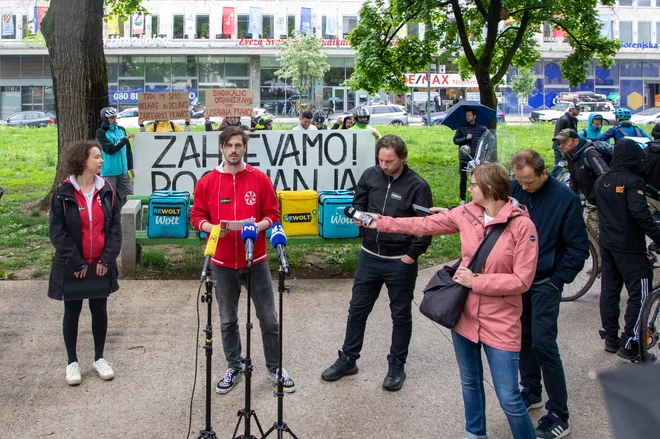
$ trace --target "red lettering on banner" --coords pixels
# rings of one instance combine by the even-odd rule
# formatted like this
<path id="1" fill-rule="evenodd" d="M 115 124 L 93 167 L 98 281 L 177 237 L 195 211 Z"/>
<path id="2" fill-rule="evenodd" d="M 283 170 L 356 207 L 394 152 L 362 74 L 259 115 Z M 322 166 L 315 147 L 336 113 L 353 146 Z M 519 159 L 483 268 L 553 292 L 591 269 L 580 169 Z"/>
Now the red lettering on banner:
<path id="1" fill-rule="evenodd" d="M 442 80 L 441 84 L 449 84 L 448 80 L 449 78 L 449 76 L 447 75 L 442 75 L 443 82 Z"/>

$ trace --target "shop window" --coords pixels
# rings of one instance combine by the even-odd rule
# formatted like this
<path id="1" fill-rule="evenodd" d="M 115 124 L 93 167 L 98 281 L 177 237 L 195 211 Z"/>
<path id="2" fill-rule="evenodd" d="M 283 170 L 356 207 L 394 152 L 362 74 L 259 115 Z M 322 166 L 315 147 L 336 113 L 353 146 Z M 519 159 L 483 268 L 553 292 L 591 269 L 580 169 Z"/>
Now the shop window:
<path id="1" fill-rule="evenodd" d="M 272 15 L 263 15 L 262 18 L 262 38 L 274 38 L 274 16 Z"/>
<path id="2" fill-rule="evenodd" d="M 174 15 L 173 18 L 173 39 L 183 39 L 184 33 L 184 16 L 182 15 Z"/>
<path id="3" fill-rule="evenodd" d="M 638 27 L 638 42 L 651 42 L 651 22 L 639 22 L 637 23 Z"/>
<path id="4" fill-rule="evenodd" d="M 288 15 L 287 18 L 287 36 L 290 36 L 296 28 L 295 23 L 295 15 Z"/>
<path id="5" fill-rule="evenodd" d="M 158 36 L 160 34 L 159 25 L 159 16 L 157 15 L 152 15 L 151 18 L 151 34 L 154 38 Z"/>
<path id="6" fill-rule="evenodd" d="M 642 77 L 642 61 L 636 60 L 629 60 L 627 61 L 619 61 L 620 77 Z"/>
<path id="7" fill-rule="evenodd" d="M 638 7 L 650 7 L 651 5 L 651 0 L 639 0 L 637 1 Z"/>
<path id="8" fill-rule="evenodd" d="M 357 23 L 357 16 L 343 16 L 342 25 L 343 38 L 346 38 L 351 30 L 356 27 Z"/>
<path id="9" fill-rule="evenodd" d="M 248 27 L 249 17 L 249 15 L 245 14 L 246 15 L 241 14 L 237 16 L 237 34 L 238 38 L 250 38 L 252 37 L 247 34 Z"/>
<path id="10" fill-rule="evenodd" d="M 172 56 L 172 77 L 197 77 L 197 60 L 195 56 Z"/>
<path id="11" fill-rule="evenodd" d="M 107 56 L 106 59 L 107 64 L 107 68 L 108 82 L 111 83 L 117 82 L 118 74 L 118 56 Z"/>
<path id="12" fill-rule="evenodd" d="M 632 0 L 619 0 L 619 6 L 632 6 Z"/>
<path id="13" fill-rule="evenodd" d="M 418 23 L 408 23 L 407 26 L 407 36 L 410 37 L 414 37 L 419 38 L 420 36 L 420 24 Z"/>
<path id="14" fill-rule="evenodd" d="M 148 56 L 145 60 L 145 80 L 148 82 L 155 83 L 162 82 L 169 83 L 172 75 L 171 72 L 171 60 L 170 56 Z"/>
<path id="15" fill-rule="evenodd" d="M 209 15 L 196 15 L 196 39 L 209 39 L 210 32 L 209 31 Z"/>
<path id="16" fill-rule="evenodd" d="M 602 24 L 601 31 L 602 36 L 610 39 L 614 38 L 614 25 L 611 14 L 600 14 L 600 20 Z"/>
<path id="17" fill-rule="evenodd" d="M 122 56 L 121 59 L 119 69 L 119 75 L 122 77 L 144 77 L 144 56 Z"/>
<path id="18" fill-rule="evenodd" d="M 628 22 L 620 21 L 619 24 L 619 40 L 623 42 L 633 42 L 633 22 Z"/>

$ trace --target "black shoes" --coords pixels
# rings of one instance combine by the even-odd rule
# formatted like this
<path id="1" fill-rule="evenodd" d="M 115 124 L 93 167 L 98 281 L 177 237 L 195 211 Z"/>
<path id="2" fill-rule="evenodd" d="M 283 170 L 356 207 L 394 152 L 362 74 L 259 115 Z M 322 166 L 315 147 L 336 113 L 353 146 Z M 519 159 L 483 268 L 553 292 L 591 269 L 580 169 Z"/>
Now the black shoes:
<path id="1" fill-rule="evenodd" d="M 630 349 L 626 349 L 624 345 L 621 345 L 617 351 L 617 356 L 627 361 L 635 362 L 640 360 L 640 356 L 638 346 L 636 342 L 633 342 Z"/>
<path id="2" fill-rule="evenodd" d="M 607 338 L 609 339 L 605 339 L 605 351 L 609 353 L 617 353 L 620 347 L 620 343 L 618 338 L 613 338 L 615 339 Z"/>
<path id="3" fill-rule="evenodd" d="M 386 376 L 384 380 L 382 385 L 383 389 L 390 391 L 396 391 L 400 390 L 406 378 L 406 374 L 404 368 L 404 363 L 392 357 L 388 357 L 389 368 Z"/>
<path id="4" fill-rule="evenodd" d="M 523 400 L 525 406 L 528 411 L 543 407 L 544 405 L 542 398 L 542 395 L 538 394 L 532 393 L 527 389 L 523 389 L 521 392 L 521 396 Z"/>
<path id="5" fill-rule="evenodd" d="M 357 374 L 359 370 L 356 364 L 356 361 L 351 359 L 347 356 L 340 350 L 338 352 L 339 357 L 332 366 L 323 371 L 322 375 L 322 379 L 326 381 L 335 381 L 345 376 Z"/>

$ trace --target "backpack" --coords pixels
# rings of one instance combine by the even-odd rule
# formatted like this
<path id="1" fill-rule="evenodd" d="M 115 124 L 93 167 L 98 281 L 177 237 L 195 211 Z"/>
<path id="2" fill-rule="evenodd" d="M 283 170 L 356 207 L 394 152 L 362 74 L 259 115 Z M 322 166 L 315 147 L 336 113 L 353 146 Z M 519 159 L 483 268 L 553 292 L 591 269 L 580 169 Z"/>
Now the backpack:
<path id="1" fill-rule="evenodd" d="M 634 128 L 636 136 L 639 137 L 647 137 L 645 133 L 638 126 L 632 125 L 632 128 Z M 624 137 L 628 137 L 629 135 L 621 126 L 617 126 L 618 130 L 622 135 Z"/>
<path id="2" fill-rule="evenodd" d="M 609 165 L 611 162 L 613 154 L 613 147 L 609 142 L 605 141 L 594 140 L 589 142 L 583 151 L 583 159 L 586 166 L 590 167 L 587 161 L 587 151 L 591 149 L 595 150 L 605 161 Z"/>

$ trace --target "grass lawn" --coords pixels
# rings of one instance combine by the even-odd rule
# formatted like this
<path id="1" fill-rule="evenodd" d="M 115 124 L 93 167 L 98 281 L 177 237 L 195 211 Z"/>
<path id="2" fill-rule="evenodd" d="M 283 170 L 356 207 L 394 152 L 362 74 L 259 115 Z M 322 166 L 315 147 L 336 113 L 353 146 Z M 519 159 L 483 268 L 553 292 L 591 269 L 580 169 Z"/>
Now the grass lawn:
<path id="1" fill-rule="evenodd" d="M 48 217 L 35 210 L 34 206 L 48 191 L 53 181 L 57 159 L 57 133 L 54 127 L 35 129 L 0 127 L 0 183 L 6 190 L 0 202 L 0 278 L 24 279 L 46 277 L 50 268 L 50 260 L 54 252 L 48 237 Z M 445 127 L 377 127 L 382 134 L 398 134 L 408 143 L 410 166 L 430 183 L 436 207 L 458 204 L 458 176 L 456 147 L 452 142 L 453 132 Z M 288 247 L 290 263 L 300 273 L 323 271 L 328 276 L 349 276 L 356 264 L 358 246 L 324 245 L 323 246 Z M 196 277 L 201 269 L 203 248 L 171 248 L 154 246 L 143 248 L 143 262 L 138 276 L 156 278 L 179 277 Z M 514 152 L 531 147 L 541 152 L 549 164 L 553 162 L 551 143 L 554 125 L 534 124 L 523 126 L 502 125 L 497 129 L 499 160 L 506 165 Z M 435 237 L 430 248 L 420 259 L 420 263 L 427 265 L 458 256 L 460 249 L 459 236 Z M 271 266 L 276 267 L 277 258 L 269 245 Z M 291 127 L 276 125 L 275 129 L 286 129 Z M 193 127 L 200 130 L 204 127 Z"/>

